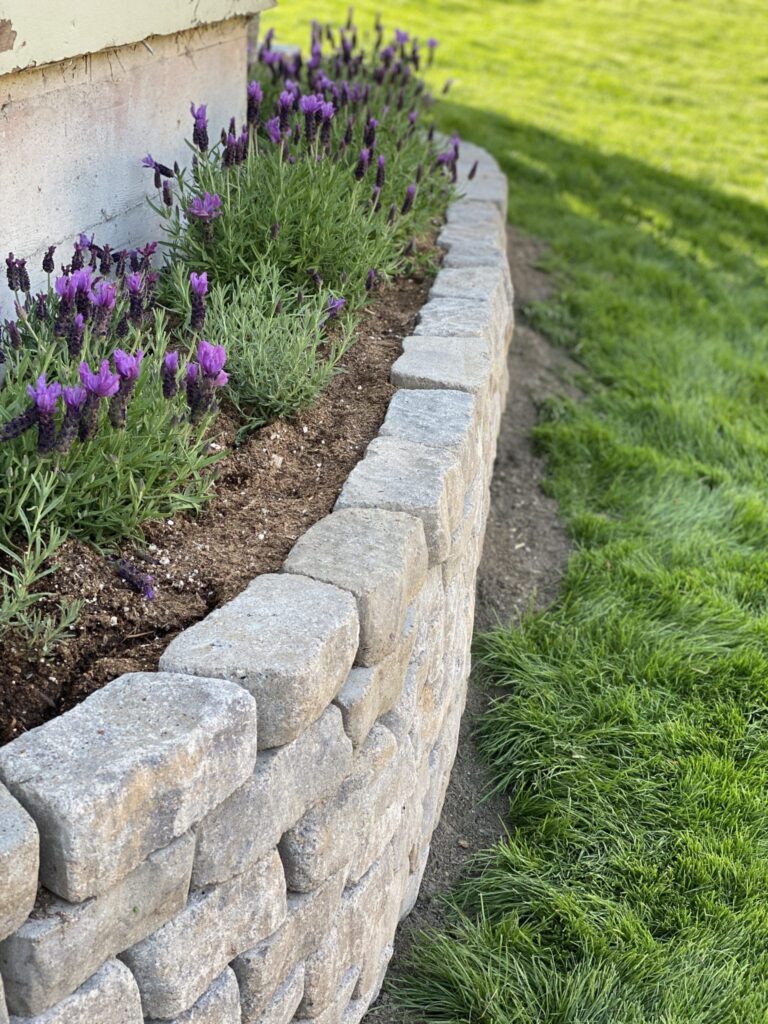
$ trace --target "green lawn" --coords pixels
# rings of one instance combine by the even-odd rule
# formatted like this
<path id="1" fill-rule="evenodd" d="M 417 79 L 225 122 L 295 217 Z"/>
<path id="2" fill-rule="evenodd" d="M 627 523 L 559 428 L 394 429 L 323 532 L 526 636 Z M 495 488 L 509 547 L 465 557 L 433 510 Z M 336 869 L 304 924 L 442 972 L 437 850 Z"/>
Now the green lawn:
<path id="1" fill-rule="evenodd" d="M 494 151 L 510 177 L 510 219 L 547 242 L 558 295 L 527 315 L 583 364 L 585 399 L 578 405 L 559 399 L 543 411 L 538 436 L 549 461 L 551 486 L 576 544 L 558 602 L 546 613 L 477 640 L 482 675 L 498 696 L 482 727 L 482 748 L 510 801 L 510 838 L 483 856 L 485 872 L 462 889 L 463 913 L 449 932 L 423 938 L 401 995 L 416 1021 L 498 1024 L 753 1024 L 768 1022 L 768 357 L 768 63 L 764 59 L 768 8 L 741 0 L 590 0 L 392 2 L 383 7 L 389 23 L 442 39 L 435 84 L 449 73 L 457 82 L 440 111 L 441 120 Z M 344 17 L 339 3 L 284 0 L 282 12 L 264 19 L 292 37 L 301 17 Z M 378 3 L 358 4 L 359 20 L 368 20 Z"/>

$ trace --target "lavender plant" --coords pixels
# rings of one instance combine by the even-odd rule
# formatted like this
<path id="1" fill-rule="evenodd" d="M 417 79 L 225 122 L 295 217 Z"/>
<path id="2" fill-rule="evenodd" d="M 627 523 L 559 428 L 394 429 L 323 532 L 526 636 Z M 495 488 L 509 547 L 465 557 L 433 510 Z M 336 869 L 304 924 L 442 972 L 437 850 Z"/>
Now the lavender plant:
<path id="1" fill-rule="evenodd" d="M 81 235 L 69 264 L 51 281 L 47 293 L 32 297 L 21 261 L 11 255 L 6 262 L 9 283 L 16 293 L 16 320 L 7 322 L 0 332 L 5 371 L 0 418 L 0 466 L 5 500 L 0 508 L 0 544 L 13 551 L 28 483 L 31 478 L 57 499 L 49 503 L 46 530 L 56 528 L 104 547 L 138 531 L 141 521 L 199 507 L 209 492 L 211 463 L 218 457 L 211 452 L 205 435 L 219 390 L 227 381 L 224 350 L 189 330 L 176 331 L 171 349 L 167 313 L 154 307 L 157 276 L 150 268 L 155 245 L 128 253 L 113 253 Z M 198 389 L 180 387 L 179 377 L 200 374 Z M 53 276 L 53 252 L 49 250 L 43 263 L 47 274 Z M 212 376 L 206 367 L 213 351 L 218 369 Z"/>
<path id="2" fill-rule="evenodd" d="M 163 215 L 170 257 L 190 271 L 206 273 L 210 284 L 230 284 L 240 279 L 252 279 L 265 261 L 278 267 L 287 286 L 312 292 L 326 285 L 354 309 L 366 300 L 373 271 L 377 282 L 402 271 L 414 258 L 413 240 L 427 233 L 450 199 L 458 149 L 455 140 L 444 154 L 437 151 L 426 117 L 430 100 L 417 73 L 422 59 L 420 45 L 400 32 L 386 46 L 380 25 L 371 49 L 361 48 L 354 24 L 330 36 L 332 42 L 327 51 L 321 27 L 314 25 L 309 60 L 273 51 L 271 33 L 260 48 L 248 92 L 247 124 L 238 127 L 233 120 L 211 147 L 205 106 L 192 107 L 194 159 L 189 170 L 172 172 L 147 156 L 162 194 L 155 208 Z"/>

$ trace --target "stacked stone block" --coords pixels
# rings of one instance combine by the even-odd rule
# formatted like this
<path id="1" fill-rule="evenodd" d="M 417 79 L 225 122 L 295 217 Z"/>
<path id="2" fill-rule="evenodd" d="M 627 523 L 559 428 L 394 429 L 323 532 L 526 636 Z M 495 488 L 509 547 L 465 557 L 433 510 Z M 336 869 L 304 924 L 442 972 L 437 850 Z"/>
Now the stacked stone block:
<path id="1" fill-rule="evenodd" d="M 160 660 L 160 672 L 123 675 L 65 715 L 0 749 L 0 1024 L 352 1024 L 360 1022 L 382 985 L 397 925 L 416 901 L 454 761 L 467 685 L 476 572 L 482 545 L 497 432 L 507 389 L 506 352 L 512 329 L 511 285 L 505 253 L 506 182 L 490 156 L 466 146 L 460 172 L 479 159 L 479 172 L 450 211 L 439 241 L 446 255 L 417 327 L 391 371 L 397 390 L 379 434 L 350 475 L 332 512 L 298 540 L 280 573 L 258 577 L 241 595 L 174 639 Z"/>

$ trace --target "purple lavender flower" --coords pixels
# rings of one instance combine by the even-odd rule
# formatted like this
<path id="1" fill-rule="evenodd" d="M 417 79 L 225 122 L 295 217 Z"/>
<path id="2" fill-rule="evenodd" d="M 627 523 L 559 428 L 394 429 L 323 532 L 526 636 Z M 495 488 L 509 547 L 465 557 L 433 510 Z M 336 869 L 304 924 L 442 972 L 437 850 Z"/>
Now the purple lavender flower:
<path id="1" fill-rule="evenodd" d="M 11 345 L 14 350 L 20 349 L 22 345 L 22 338 L 16 321 L 6 321 L 5 325 Z"/>
<path id="2" fill-rule="evenodd" d="M 212 194 L 205 192 L 203 197 L 197 196 L 193 201 L 188 209 L 188 215 L 193 217 L 204 223 L 208 224 L 221 215 L 222 200 L 218 194 Z"/>
<path id="3" fill-rule="evenodd" d="M 150 169 L 154 170 L 156 165 L 154 160 L 151 154 L 147 154 L 142 160 L 142 166 Z"/>
<path id="4" fill-rule="evenodd" d="M 383 189 L 385 182 L 385 171 L 386 159 L 384 155 L 379 155 L 377 162 L 376 186 L 379 190 Z"/>
<path id="5" fill-rule="evenodd" d="M 101 254 L 99 268 L 100 273 L 105 276 L 109 274 L 111 270 L 113 261 L 112 252 L 109 245 L 104 245 L 101 251 Z"/>
<path id="6" fill-rule="evenodd" d="M 247 121 L 249 125 L 254 125 L 258 123 L 261 105 L 263 101 L 263 90 L 259 81 L 255 80 L 248 83 L 247 94 L 248 99 L 247 108 Z"/>
<path id="7" fill-rule="evenodd" d="M 280 233 L 280 223 L 276 221 L 273 224 L 270 231 L 270 235 L 272 240 L 276 240 Z"/>
<path id="8" fill-rule="evenodd" d="M 69 328 L 67 339 L 67 346 L 69 355 L 72 360 L 77 359 L 82 351 L 84 335 L 85 320 L 82 314 L 78 313 L 74 318 Z"/>
<path id="9" fill-rule="evenodd" d="M 205 299 L 208 289 L 208 280 L 206 271 L 200 274 L 193 272 L 190 275 L 191 307 L 191 318 L 190 325 L 192 330 L 196 331 L 201 329 L 204 324 L 206 311 L 205 304 Z"/>
<path id="10" fill-rule="evenodd" d="M 117 564 L 117 576 L 127 582 L 131 588 L 148 600 L 153 600 L 156 596 L 156 592 L 154 584 L 154 579 L 151 575 L 141 572 L 133 563 L 122 557 Z"/>
<path id="11" fill-rule="evenodd" d="M 337 319 L 346 304 L 346 299 L 342 297 L 337 298 L 329 297 L 327 307 L 328 317 L 327 315 L 327 320 Z"/>
<path id="12" fill-rule="evenodd" d="M 223 346 L 217 345 L 213 345 L 205 339 L 201 339 L 198 346 L 198 361 L 203 374 L 207 377 L 215 378 L 222 370 L 227 358 L 226 352 Z"/>
<path id="13" fill-rule="evenodd" d="M 190 106 L 190 112 L 194 120 L 193 131 L 193 142 L 204 154 L 208 149 L 209 142 L 208 131 L 207 106 L 203 103 L 196 109 L 193 101 Z"/>
<path id="14" fill-rule="evenodd" d="M 432 66 L 434 61 L 435 51 L 438 45 L 438 40 L 433 37 L 428 38 L 426 43 L 428 50 L 428 66 Z"/>
<path id="15" fill-rule="evenodd" d="M 377 119 L 369 117 L 366 124 L 363 137 L 364 146 L 371 150 L 372 152 L 376 142 L 376 134 L 379 123 Z"/>
<path id="16" fill-rule="evenodd" d="M 369 148 L 363 148 L 360 152 L 354 175 L 357 180 L 360 181 L 364 178 L 368 170 L 370 163 L 371 154 Z"/>
<path id="17" fill-rule="evenodd" d="M 304 114 L 305 122 L 305 132 L 308 144 L 312 144 L 315 138 L 318 118 L 325 103 L 323 96 L 319 94 L 313 94 L 302 96 L 299 102 L 299 109 Z"/>
<path id="18" fill-rule="evenodd" d="M 62 392 L 65 406 L 65 414 L 60 431 L 55 443 L 55 450 L 64 453 L 69 451 L 78 434 L 80 421 L 83 409 L 87 399 L 87 392 L 82 386 L 68 387 L 63 388 Z"/>
<path id="19" fill-rule="evenodd" d="M 280 129 L 280 122 L 279 117 L 274 117 L 266 122 L 265 128 L 269 138 L 274 144 L 278 144 L 282 141 L 282 137 Z"/>
<path id="20" fill-rule="evenodd" d="M 26 410 L 9 421 L 0 428 L 0 442 L 4 442 L 16 439 L 21 436 L 35 425 L 38 420 L 36 404 L 32 404 Z"/>
<path id="21" fill-rule="evenodd" d="M 31 286 L 29 275 L 26 266 L 27 261 L 24 259 L 20 259 L 16 261 L 16 271 L 19 281 L 19 290 L 27 294 L 30 292 Z"/>
<path id="22" fill-rule="evenodd" d="M 6 273 L 8 286 L 10 290 L 16 292 L 20 290 L 20 282 L 17 263 L 13 253 L 9 252 L 8 256 L 5 261 L 6 263 Z"/>
<path id="23" fill-rule="evenodd" d="M 163 396 L 167 399 L 171 399 L 177 394 L 178 388 L 177 377 L 179 366 L 179 355 L 177 351 L 172 351 L 165 354 L 163 361 L 161 372 L 162 388 Z"/>
<path id="24" fill-rule="evenodd" d="M 109 405 L 109 416 L 112 426 L 116 429 L 121 429 L 125 427 L 128 404 L 133 394 L 140 372 L 141 364 L 144 354 L 142 350 L 138 350 L 134 356 L 121 349 L 116 349 L 113 356 L 116 371 L 119 377 L 119 386 L 117 391 L 111 398 Z"/>
<path id="25" fill-rule="evenodd" d="M 105 336 L 110 315 L 116 304 L 116 284 L 100 281 L 93 287 L 92 298 L 94 309 L 94 317 L 93 330 L 96 335 Z"/>
<path id="26" fill-rule="evenodd" d="M 105 358 L 101 364 L 98 372 L 92 371 L 86 361 L 80 362 L 79 373 L 81 381 L 89 396 L 99 399 L 113 396 L 118 391 L 120 384 L 120 377 L 111 371 L 109 363 Z"/>
<path id="27" fill-rule="evenodd" d="M 368 272 L 366 277 L 365 288 L 368 292 L 372 291 L 376 285 L 378 278 L 378 273 L 374 268 L 370 268 Z"/>
<path id="28" fill-rule="evenodd" d="M 413 206 L 416 194 L 416 186 L 412 184 L 407 187 L 405 197 L 401 209 L 401 214 L 405 215 L 410 212 Z"/>
<path id="29" fill-rule="evenodd" d="M 62 393 L 62 386 L 57 382 L 47 383 L 45 372 L 38 377 L 36 384 L 27 386 L 27 393 L 32 400 L 36 409 L 38 432 L 38 454 L 49 454 L 55 446 L 55 424 L 54 419 L 59 399 Z"/>
<path id="30" fill-rule="evenodd" d="M 42 265 L 43 272 L 50 275 L 54 270 L 54 261 L 53 257 L 56 249 L 56 245 L 52 245 L 47 250 L 43 258 Z"/>
<path id="31" fill-rule="evenodd" d="M 123 350 L 119 348 L 115 350 L 113 357 L 116 371 L 120 378 L 121 384 L 126 382 L 134 384 L 139 377 L 141 365 L 144 355 L 143 351 L 139 349 L 135 355 L 131 355 Z"/>
<path id="32" fill-rule="evenodd" d="M 141 293 L 143 289 L 143 278 L 141 273 L 137 271 L 125 276 L 125 282 L 127 289 L 130 295 L 137 295 Z"/>
<path id="33" fill-rule="evenodd" d="M 410 37 L 409 33 L 396 28 L 395 36 L 397 45 L 403 46 L 409 41 Z"/>
<path id="34" fill-rule="evenodd" d="M 165 206 L 169 208 L 173 207 L 173 190 L 170 181 L 164 180 L 162 188 L 162 201 Z"/>

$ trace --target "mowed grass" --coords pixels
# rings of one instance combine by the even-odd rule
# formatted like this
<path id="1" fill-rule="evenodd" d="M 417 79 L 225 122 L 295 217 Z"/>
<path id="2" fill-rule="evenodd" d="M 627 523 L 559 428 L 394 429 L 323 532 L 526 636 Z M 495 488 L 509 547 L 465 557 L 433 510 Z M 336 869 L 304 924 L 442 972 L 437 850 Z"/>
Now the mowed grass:
<path id="1" fill-rule="evenodd" d="M 525 312 L 547 335 L 568 348 L 583 367 L 583 401 L 554 400 L 543 410 L 537 437 L 549 463 L 549 482 L 575 543 L 559 601 L 546 612 L 478 639 L 479 679 L 494 688 L 495 701 L 481 728 L 481 742 L 496 784 L 510 796 L 509 836 L 481 857 L 457 896 L 451 927 L 422 937 L 398 993 L 410 1020 L 452 1024 L 763 1024 L 768 1021 L 768 123 L 767 7 L 759 2 L 590 0 L 392 2 L 383 11 L 388 22 L 442 39 L 435 84 L 448 74 L 458 81 L 439 109 L 442 122 L 494 151 L 510 177 L 510 220 L 546 241 L 557 297 Z M 265 20 L 292 36 L 299 21 L 345 17 L 338 3 L 286 0 L 282 12 Z M 371 18 L 377 3 L 357 4 L 359 20 Z"/>

